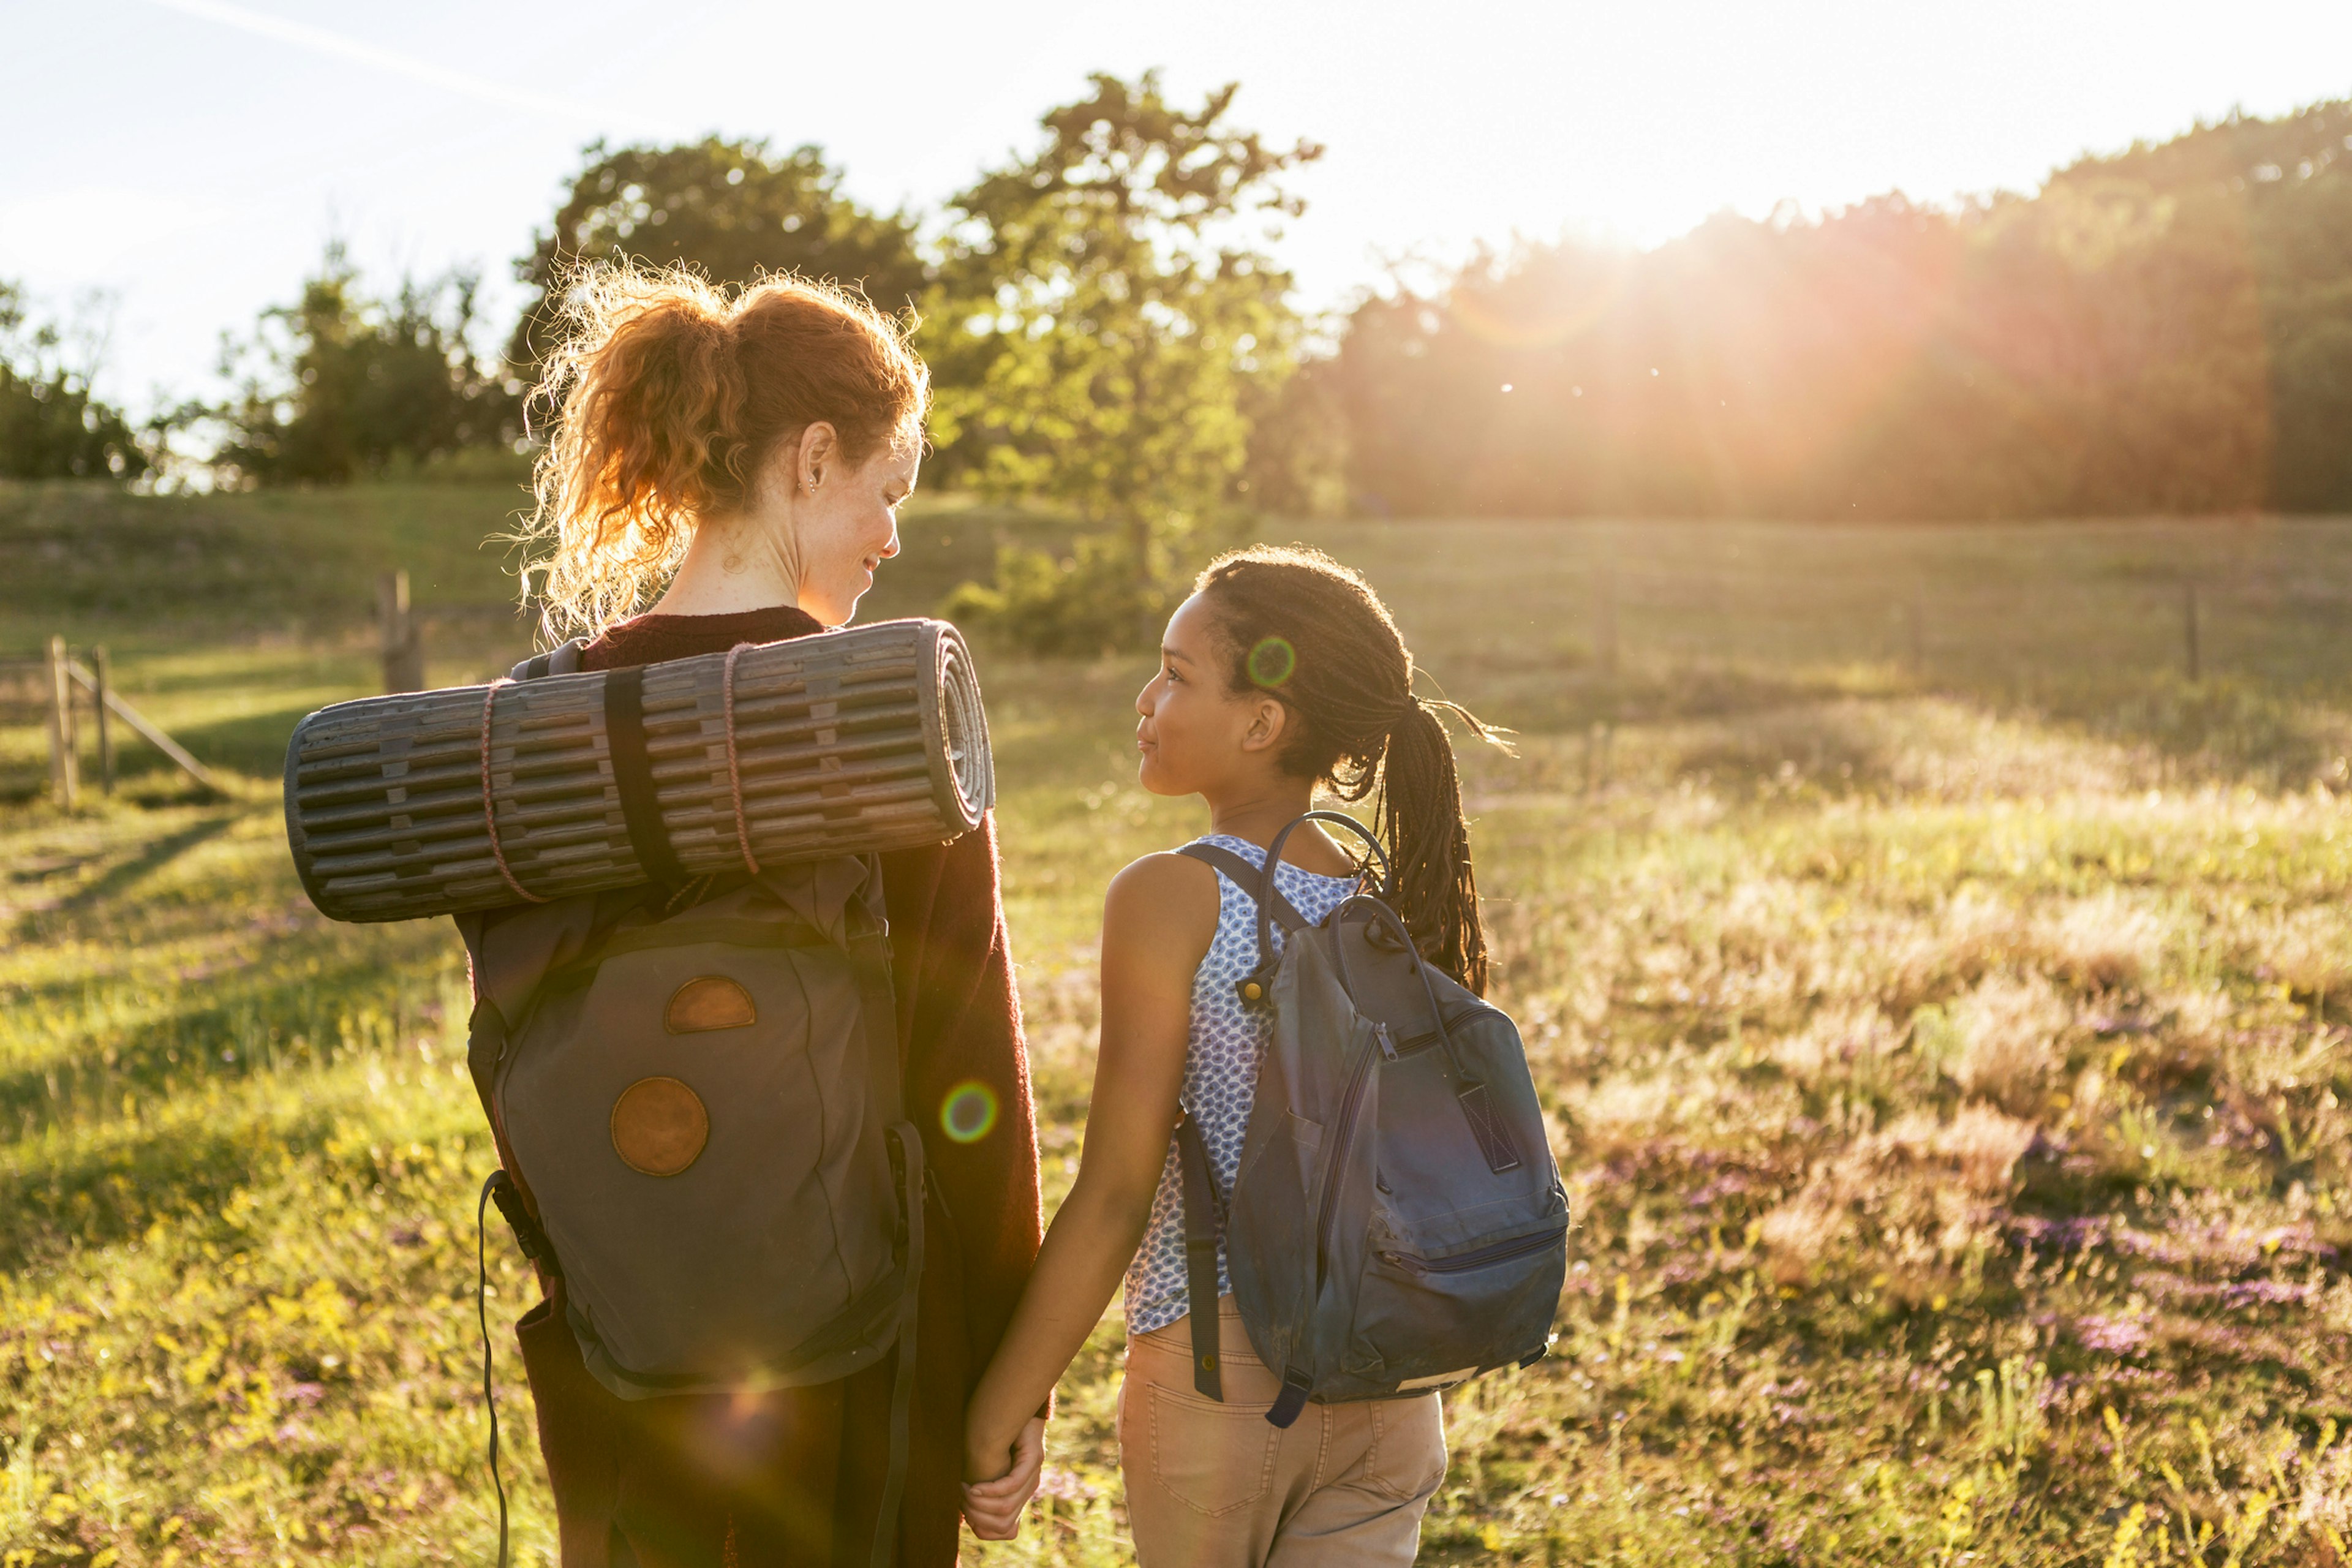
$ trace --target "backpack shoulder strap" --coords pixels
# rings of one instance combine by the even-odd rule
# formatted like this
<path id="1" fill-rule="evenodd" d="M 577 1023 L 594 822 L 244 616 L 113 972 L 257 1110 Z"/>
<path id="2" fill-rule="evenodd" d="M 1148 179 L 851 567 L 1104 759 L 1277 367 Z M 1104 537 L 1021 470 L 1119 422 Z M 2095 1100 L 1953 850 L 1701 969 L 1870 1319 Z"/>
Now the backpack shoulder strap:
<path id="1" fill-rule="evenodd" d="M 522 681 L 551 675 L 566 675 L 579 672 L 586 638 L 575 637 L 554 648 L 539 653 L 516 664 L 509 672 L 509 679 Z"/>
<path id="2" fill-rule="evenodd" d="M 1276 966 L 1276 956 L 1266 931 L 1269 918 L 1292 934 L 1309 929 L 1312 925 L 1287 900 L 1266 871 L 1221 846 L 1195 842 L 1180 847 L 1175 853 L 1201 861 L 1222 872 L 1258 906 L 1258 963 L 1234 986 L 1244 1007 L 1256 1008 L 1267 1004 Z"/>
<path id="3" fill-rule="evenodd" d="M 1175 1136 L 1180 1156 L 1181 1203 L 1195 1392 L 1222 1404 L 1222 1385 L 1219 1366 L 1218 1255 L 1224 1218 L 1204 1141 L 1195 1121 L 1185 1112 L 1177 1125 Z"/>
<path id="4" fill-rule="evenodd" d="M 1201 862 L 1222 873 L 1255 902 L 1264 901 L 1269 914 L 1289 932 L 1307 929 L 1311 925 L 1276 888 L 1273 887 L 1260 868 L 1251 865 L 1244 858 L 1221 846 L 1197 842 L 1180 847 L 1176 853 Z"/>
<path id="5" fill-rule="evenodd" d="M 868 1568 L 888 1568 L 898 1561 L 898 1526 L 910 1457 L 920 1280 L 926 1263 L 925 1202 L 929 1182 L 919 1132 L 906 1118 L 890 942 L 878 857 L 866 858 L 871 873 L 850 917 L 850 959 L 861 991 L 861 1028 L 871 1096 L 890 1149 L 899 1211 L 895 1241 L 903 1269 L 898 1332 L 895 1347 L 885 1475 Z"/>
<path id="6" fill-rule="evenodd" d="M 1188 1112 L 1174 1130 L 1181 1179 L 1181 1190 L 1195 1392 L 1211 1400 L 1222 1402 L 1222 1381 L 1219 1362 L 1218 1257 L 1223 1216 L 1204 1139 Z M 1194 842 L 1175 851 L 1220 871 L 1255 903 L 1263 900 L 1269 913 L 1288 931 L 1304 931 L 1309 924 L 1257 866 L 1223 846 Z M 1253 975 L 1241 983 L 1244 988 L 1257 981 L 1263 996 L 1263 977 Z"/>

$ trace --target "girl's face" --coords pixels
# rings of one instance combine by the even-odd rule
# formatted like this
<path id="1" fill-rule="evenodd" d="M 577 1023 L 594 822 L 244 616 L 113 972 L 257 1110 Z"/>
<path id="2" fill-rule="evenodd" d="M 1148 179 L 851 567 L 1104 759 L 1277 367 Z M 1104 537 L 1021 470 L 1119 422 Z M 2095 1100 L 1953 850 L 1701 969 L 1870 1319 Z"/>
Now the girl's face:
<path id="1" fill-rule="evenodd" d="M 1139 782 L 1152 794 L 1173 796 L 1214 792 L 1246 773 L 1259 773 L 1275 767 L 1288 714 L 1278 700 L 1262 692 L 1234 693 L 1230 689 L 1212 613 L 1197 594 L 1176 609 L 1164 634 L 1160 668 L 1138 696 Z"/>
<path id="2" fill-rule="evenodd" d="M 786 580 L 798 583 L 797 605 L 826 626 L 844 626 L 853 617 L 858 600 L 871 587 L 878 563 L 899 553 L 896 510 L 915 489 L 920 458 L 920 439 L 909 437 L 878 448 L 861 464 L 849 466 L 829 424 L 811 426 L 787 451 L 788 462 L 772 472 L 770 495 L 784 503 L 765 532 L 783 560 Z"/>

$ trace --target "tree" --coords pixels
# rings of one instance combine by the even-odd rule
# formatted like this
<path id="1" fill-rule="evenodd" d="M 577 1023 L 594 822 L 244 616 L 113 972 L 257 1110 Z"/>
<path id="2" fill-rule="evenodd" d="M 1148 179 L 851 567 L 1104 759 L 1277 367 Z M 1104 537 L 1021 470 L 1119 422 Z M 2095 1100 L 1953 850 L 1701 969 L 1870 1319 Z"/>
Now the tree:
<path id="1" fill-rule="evenodd" d="M 1246 468 L 1253 410 L 1267 405 L 1295 366 L 1300 322 L 1290 306 L 1291 279 L 1262 248 L 1304 205 L 1281 188 L 1282 174 L 1320 155 L 1312 142 L 1280 150 L 1224 122 L 1238 87 L 1227 85 L 1190 112 L 1170 106 L 1153 72 L 1132 83 L 1097 73 L 1088 97 L 1044 116 L 1045 142 L 1034 155 L 988 174 L 951 203 L 941 288 L 922 343 L 940 377 L 934 427 L 946 470 L 988 492 L 1055 500 L 1077 514 L 1085 535 L 1066 558 L 1008 553 L 992 589 L 969 585 L 955 602 L 961 614 L 994 620 L 1032 646 L 1087 652 L 1154 635 L 1170 594 L 1174 552 L 1227 505 Z"/>
<path id="2" fill-rule="evenodd" d="M 765 273 L 794 272 L 856 287 L 884 310 L 899 310 L 921 297 L 929 279 L 915 245 L 914 221 L 904 214 L 873 215 L 840 193 L 838 174 L 814 145 L 774 155 L 764 142 L 713 139 L 667 147 L 627 147 L 608 153 L 600 141 L 585 150 L 588 160 L 553 220 L 516 270 L 535 293 L 517 329 L 508 357 L 519 366 L 536 365 L 548 345 L 559 313 L 550 306 L 573 269 L 584 262 L 630 259 L 693 266 L 717 283 L 741 283 Z"/>
<path id="3" fill-rule="evenodd" d="M 15 284 L 0 281 L 0 477 L 18 479 L 87 478 L 135 479 L 150 471 L 152 459 L 121 412 L 93 396 L 88 382 L 92 364 L 68 365 L 64 333 L 53 323 L 30 324 L 22 290 Z"/>
<path id="4" fill-rule="evenodd" d="M 2352 506 L 2352 106 L 2335 102 L 2268 122 L 2241 117 L 2058 171 L 2040 192 L 1928 208 L 1891 194 L 1814 219 L 1786 213 L 1760 224 L 1727 214 L 1644 254 L 1563 243 L 1482 255 L 1434 286 L 1394 286 L 1359 305 L 1328 372 L 1348 429 L 1349 488 L 1367 509 L 1429 514 L 1798 515 L 1852 519 L 2021 517 Z"/>
<path id="5" fill-rule="evenodd" d="M 423 284 L 406 279 L 390 301 L 367 298 L 341 244 L 331 244 L 318 275 L 306 282 L 297 303 L 266 310 L 254 340 L 225 347 L 224 374 L 245 377 L 236 397 L 214 412 L 232 431 L 213 461 L 231 483 L 341 482 L 380 474 L 400 460 L 414 462 L 509 441 L 518 427 L 516 390 L 470 347 L 478 279 L 459 271 Z"/>

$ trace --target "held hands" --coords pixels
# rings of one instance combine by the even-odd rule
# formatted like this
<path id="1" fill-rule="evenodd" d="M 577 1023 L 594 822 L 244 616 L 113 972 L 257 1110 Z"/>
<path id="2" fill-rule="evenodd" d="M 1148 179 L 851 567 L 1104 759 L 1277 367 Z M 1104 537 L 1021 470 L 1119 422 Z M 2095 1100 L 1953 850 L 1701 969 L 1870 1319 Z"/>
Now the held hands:
<path id="1" fill-rule="evenodd" d="M 1027 1420 L 1008 1449 L 974 1433 L 968 1435 L 967 1476 L 994 1478 L 967 1481 L 962 1489 L 964 1515 L 975 1536 L 982 1540 L 1008 1541 L 1016 1538 L 1022 1513 L 1040 1483 L 1045 1447 L 1045 1419 L 1034 1416 Z"/>

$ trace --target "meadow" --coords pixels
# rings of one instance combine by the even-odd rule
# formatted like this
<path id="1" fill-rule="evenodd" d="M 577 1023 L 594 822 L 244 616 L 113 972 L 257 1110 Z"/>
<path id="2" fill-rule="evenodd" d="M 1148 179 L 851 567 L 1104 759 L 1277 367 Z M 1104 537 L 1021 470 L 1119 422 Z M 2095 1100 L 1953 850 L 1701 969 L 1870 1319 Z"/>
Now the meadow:
<path id="1" fill-rule="evenodd" d="M 1449 1397 L 1450 1471 L 1423 1535 L 1428 1563 L 2056 1565 L 2340 1563 L 2352 1554 L 2352 526 L 2247 519 L 1881 529 L 1820 524 L 1336 523 L 1294 529 L 1364 569 L 1390 597 L 1434 689 L 1517 731 L 1517 752 L 1465 755 L 1500 1000 L 1521 1019 L 1578 1219 L 1554 1356 Z M 524 649 L 490 533 L 512 499 L 488 488 L 410 486 L 311 495 L 132 500 L 73 487 L 0 489 L 0 653 L 55 633 L 110 646 L 125 692 L 237 784 L 210 798 L 130 751 L 123 789 L 68 817 L 31 794 L 37 736 L 0 729 L 0 1564 L 406 1563 L 488 1561 L 497 1518 L 482 1456 L 472 1204 L 489 1149 L 462 1066 L 463 957 L 446 924 L 338 927 L 309 910 L 285 857 L 275 782 L 284 735 L 310 707 L 370 690 L 369 573 L 412 567 L 437 682 L 481 679 Z M 1035 1066 L 1049 1206 L 1076 1170 L 1092 1058 L 1094 929 L 1102 883 L 1126 859 L 1197 832 L 1193 812 L 1135 788 L 1127 711 L 1143 661 L 1043 662 L 984 647 L 1013 938 Z M 1021 1542 L 968 1551 L 983 1564 L 1126 1562 L 1112 1427 L 1119 1335 L 1115 1310 L 1065 1384 L 1047 1485 Z M 920 613 L 1009 536 L 1054 525 L 948 500 L 917 510 L 873 612 Z M 551 1561 L 552 1533 L 517 1359 L 498 1366 L 520 1562 Z M 494 1223 L 492 1324 L 530 1304 L 528 1271 Z M 2185 584 L 2197 585 L 2199 679 L 2186 673 Z"/>

